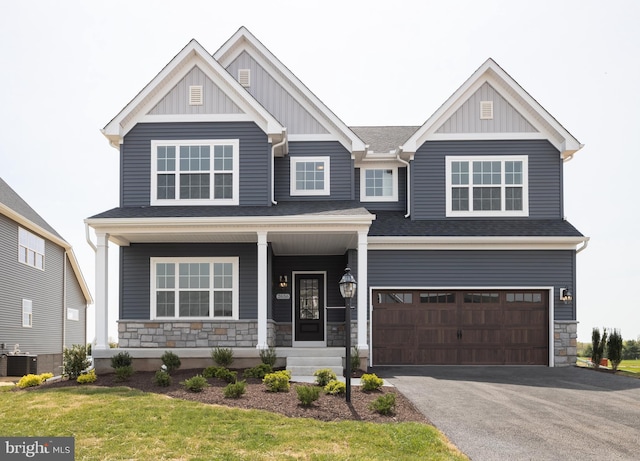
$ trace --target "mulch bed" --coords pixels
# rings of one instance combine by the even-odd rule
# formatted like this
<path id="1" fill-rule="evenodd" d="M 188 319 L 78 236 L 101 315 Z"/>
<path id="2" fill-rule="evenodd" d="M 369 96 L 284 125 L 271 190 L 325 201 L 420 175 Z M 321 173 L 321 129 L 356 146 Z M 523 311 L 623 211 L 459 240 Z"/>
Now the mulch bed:
<path id="1" fill-rule="evenodd" d="M 295 386 L 312 384 L 291 383 L 291 391 L 275 393 L 267 391 L 265 385 L 258 379 L 247 378 L 246 393 L 239 399 L 224 398 L 223 390 L 227 383 L 216 378 L 207 379 L 210 385 L 198 394 L 187 390 L 179 383 L 198 374 L 203 370 L 178 370 L 172 373 L 172 384 L 167 387 L 160 387 L 151 382 L 155 372 L 136 372 L 128 381 L 122 382 L 116 381 L 114 374 L 98 375 L 98 380 L 91 385 L 109 387 L 124 386 L 170 397 L 210 404 L 246 409 L 258 409 L 293 417 L 311 418 L 324 421 L 358 420 L 378 423 L 417 422 L 430 424 L 427 418 L 413 407 L 415 406 L 394 387 L 383 387 L 381 391 L 369 392 L 362 392 L 359 386 L 352 386 L 351 397 L 351 404 L 347 404 L 344 396 L 334 396 L 321 393 L 319 399 L 310 407 L 303 407 L 298 400 Z M 394 414 L 387 416 L 381 415 L 369 409 L 370 402 L 386 393 L 396 393 L 396 405 Z M 74 380 L 62 380 L 55 382 L 45 383 L 38 387 L 28 389 L 33 390 L 81 386 Z M 242 376 L 242 370 L 238 370 L 238 376 Z"/>

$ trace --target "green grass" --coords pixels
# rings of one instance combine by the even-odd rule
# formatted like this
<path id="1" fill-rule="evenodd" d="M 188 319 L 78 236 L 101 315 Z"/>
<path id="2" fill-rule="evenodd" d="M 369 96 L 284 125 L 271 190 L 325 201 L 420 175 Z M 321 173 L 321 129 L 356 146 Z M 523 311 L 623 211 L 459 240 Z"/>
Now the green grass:
<path id="1" fill-rule="evenodd" d="M 290 418 L 256 410 L 249 411 L 202 404 L 129 389 L 125 387 L 111 388 L 83 387 L 32 391 L 0 392 L 0 406 L 3 416 L 0 420 L 0 433 L 4 436 L 75 436 L 76 460 L 253 460 L 397 460 L 467 460 L 434 427 L 418 423 L 378 424 L 353 421 L 328 423 L 309 419 Z"/>
<path id="2" fill-rule="evenodd" d="M 623 360 L 620 364 L 618 368 L 620 370 L 640 374 L 640 360 Z"/>

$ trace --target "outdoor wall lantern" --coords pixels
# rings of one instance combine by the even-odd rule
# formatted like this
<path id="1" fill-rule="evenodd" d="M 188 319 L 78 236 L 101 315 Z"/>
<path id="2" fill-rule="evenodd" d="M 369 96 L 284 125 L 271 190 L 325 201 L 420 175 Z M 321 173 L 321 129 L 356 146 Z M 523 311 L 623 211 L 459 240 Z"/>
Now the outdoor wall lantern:
<path id="1" fill-rule="evenodd" d="M 351 269 L 347 267 L 344 274 L 339 282 L 340 292 L 346 303 L 345 312 L 345 347 L 346 351 L 345 360 L 346 370 L 345 377 L 346 393 L 345 395 L 347 404 L 351 402 L 351 359 L 350 355 L 351 349 L 351 300 L 355 295 L 357 283 L 355 279 L 350 272 Z"/>
<path id="2" fill-rule="evenodd" d="M 287 277 L 286 275 L 281 275 L 279 278 L 279 284 L 280 288 L 287 288 L 288 284 Z"/>
<path id="3" fill-rule="evenodd" d="M 562 288 L 560 291 L 560 299 L 566 304 L 572 301 L 573 297 L 571 291 L 567 288 Z"/>

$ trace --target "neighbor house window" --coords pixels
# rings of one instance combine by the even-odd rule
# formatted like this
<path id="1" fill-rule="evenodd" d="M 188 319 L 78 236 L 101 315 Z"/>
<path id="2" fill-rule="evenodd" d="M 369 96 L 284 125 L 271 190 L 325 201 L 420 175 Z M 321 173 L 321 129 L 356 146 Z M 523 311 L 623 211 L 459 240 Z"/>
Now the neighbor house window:
<path id="1" fill-rule="evenodd" d="M 381 201 L 398 201 L 398 172 L 397 167 L 382 167 L 374 166 L 372 167 L 360 167 L 360 200 L 364 202 Z"/>
<path id="2" fill-rule="evenodd" d="M 225 319 L 238 319 L 238 258 L 233 257 L 225 258 L 187 258 L 183 259 L 169 258 L 151 258 L 151 277 L 152 283 L 151 292 L 152 318 Z"/>
<path id="3" fill-rule="evenodd" d="M 330 157 L 292 157 L 290 159 L 290 194 L 293 196 L 316 195 L 330 195 Z"/>
<path id="4" fill-rule="evenodd" d="M 79 310 L 77 309 L 71 308 L 67 308 L 67 319 L 70 320 L 75 321 L 79 321 Z"/>
<path id="5" fill-rule="evenodd" d="M 447 180 L 446 184 L 447 216 L 528 216 L 528 162 L 526 156 L 502 156 L 500 157 L 446 157 L 446 170 Z"/>
<path id="6" fill-rule="evenodd" d="M 151 205 L 174 205 L 178 204 L 195 205 L 237 205 L 239 201 L 239 140 L 199 140 L 197 141 L 152 141 Z"/>
<path id="7" fill-rule="evenodd" d="M 31 328 L 33 324 L 32 301 L 27 299 L 22 299 L 22 326 Z"/>
<path id="8" fill-rule="evenodd" d="M 22 228 L 18 228 L 18 260 L 20 262 L 39 269 L 44 270 L 45 244 L 45 240 Z"/>

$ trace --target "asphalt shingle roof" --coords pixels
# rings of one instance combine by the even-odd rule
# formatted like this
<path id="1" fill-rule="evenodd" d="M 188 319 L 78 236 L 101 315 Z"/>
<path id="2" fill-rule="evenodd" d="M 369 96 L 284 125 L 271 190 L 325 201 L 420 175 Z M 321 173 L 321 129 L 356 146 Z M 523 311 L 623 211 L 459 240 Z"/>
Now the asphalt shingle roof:
<path id="1" fill-rule="evenodd" d="M 396 149 L 400 146 L 415 133 L 419 126 L 358 126 L 356 127 L 348 127 L 363 141 L 369 145 L 369 150 L 378 153 L 387 153 Z"/>

